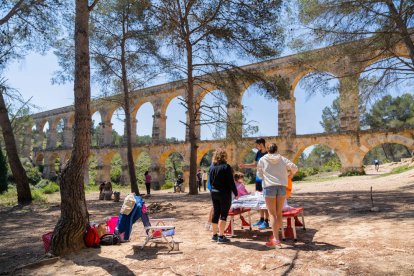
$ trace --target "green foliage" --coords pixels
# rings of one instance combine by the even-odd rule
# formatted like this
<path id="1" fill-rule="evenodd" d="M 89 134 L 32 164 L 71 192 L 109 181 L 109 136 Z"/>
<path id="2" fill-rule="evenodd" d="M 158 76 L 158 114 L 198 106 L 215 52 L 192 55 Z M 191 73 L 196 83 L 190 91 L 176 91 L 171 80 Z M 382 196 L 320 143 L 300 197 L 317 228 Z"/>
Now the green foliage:
<path id="1" fill-rule="evenodd" d="M 211 166 L 213 154 L 215 152 L 212 150 L 208 152 L 202 157 L 202 158 L 200 162 L 200 167 L 201 167 L 208 170 L 209 167 Z"/>
<path id="2" fill-rule="evenodd" d="M 145 179 L 144 175 L 145 171 L 150 171 L 151 164 L 151 160 L 150 156 L 146 153 L 141 153 L 138 157 L 135 163 L 136 172 L 137 182 L 139 186 L 144 187 L 145 183 Z"/>
<path id="3" fill-rule="evenodd" d="M 116 132 L 118 131 L 112 130 L 112 143 L 115 145 L 122 145 L 123 143 L 123 139 L 124 139 L 123 135 L 120 135 Z"/>
<path id="4" fill-rule="evenodd" d="M 404 146 L 399 144 L 395 144 L 385 143 L 371 149 L 365 156 L 363 160 L 363 165 L 368 165 L 373 164 L 375 159 L 379 160 L 381 164 L 393 162 L 399 162 L 403 158 L 407 158 L 411 157 L 410 151 Z"/>
<path id="5" fill-rule="evenodd" d="M 42 179 L 42 180 L 38 182 L 35 186 L 36 189 L 42 189 L 49 185 L 51 181 L 47 179 Z"/>
<path id="6" fill-rule="evenodd" d="M 97 165 L 97 161 L 95 156 L 90 156 L 89 161 L 89 165 L 88 169 L 89 175 L 89 183 L 85 183 L 83 184 L 92 185 L 96 185 L 96 176 L 97 172 L 96 169 Z"/>
<path id="7" fill-rule="evenodd" d="M 0 206 L 13 206 L 17 204 L 17 191 L 15 185 L 9 185 L 8 191 L 2 194 L 0 194 Z M 47 199 L 42 189 L 31 188 L 31 193 L 33 200 L 33 202 L 38 203 L 43 203 L 47 202 Z"/>
<path id="8" fill-rule="evenodd" d="M 399 174 L 410 170 L 414 169 L 414 166 L 410 166 L 411 165 L 407 165 L 409 164 L 394 168 L 388 173 L 382 174 L 377 177 L 383 177 L 395 174 Z"/>
<path id="9" fill-rule="evenodd" d="M 33 200 L 33 201 L 37 202 L 41 202 L 43 203 L 47 202 L 47 199 L 45 195 L 44 196 L 44 192 L 43 190 L 33 189 L 31 191 L 32 196 Z"/>
<path id="10" fill-rule="evenodd" d="M 183 169 L 184 163 L 183 158 L 180 153 L 174 152 L 167 159 L 165 163 L 166 173 L 166 180 L 174 183 L 178 176 L 183 174 Z"/>
<path id="11" fill-rule="evenodd" d="M 302 154 L 299 158 L 298 163 L 299 168 L 318 168 L 319 171 L 336 171 L 341 168 L 341 164 L 339 158 L 333 150 L 328 147 L 324 145 L 315 145 L 311 152 L 310 152 L 308 156 L 302 153 Z"/>
<path id="12" fill-rule="evenodd" d="M 9 185 L 8 189 L 6 192 L 2 193 L 0 193 L 0 206 L 12 206 L 17 204 L 17 191 L 15 185 Z"/>
<path id="13" fill-rule="evenodd" d="M 363 125 L 369 127 L 373 129 L 402 128 L 410 127 L 414 127 L 414 96 L 408 93 L 400 96 L 394 97 L 389 95 L 385 96 L 374 104 L 370 110 L 364 114 L 363 119 Z"/>
<path id="14" fill-rule="evenodd" d="M 409 170 L 414 169 L 414 167 L 413 166 L 405 165 L 404 166 L 396 167 L 398 168 L 393 168 L 390 173 L 391 174 L 398 174 Z"/>
<path id="15" fill-rule="evenodd" d="M 300 181 L 304 179 L 307 175 L 305 171 L 303 169 L 299 169 L 297 173 L 295 173 L 297 174 L 293 176 L 292 181 Z"/>
<path id="16" fill-rule="evenodd" d="M 29 167 L 31 168 L 26 169 L 26 173 L 30 184 L 34 185 L 39 182 L 42 178 L 42 175 L 38 168 L 34 167 Z"/>
<path id="17" fill-rule="evenodd" d="M 42 189 L 44 194 L 51 194 L 59 191 L 60 189 L 59 185 L 56 183 L 52 181 L 51 181 Z"/>
<path id="18" fill-rule="evenodd" d="M 56 183 L 50 180 L 46 179 L 42 179 L 35 187 L 35 190 L 38 190 L 45 194 L 51 194 L 59 191 L 60 189 L 59 185 Z"/>
<path id="19" fill-rule="evenodd" d="M 8 172 L 6 161 L 6 159 L 1 148 L 0 149 L 0 194 L 7 192 L 8 188 L 7 172 Z"/>
<path id="20" fill-rule="evenodd" d="M 161 188 L 161 190 L 165 190 L 170 189 L 174 187 L 174 184 L 170 181 L 166 181 L 166 182 Z"/>
<path id="21" fill-rule="evenodd" d="M 341 168 L 341 164 L 339 158 L 332 158 L 322 166 L 322 171 L 329 172 L 335 171 L 339 171 Z"/>
<path id="22" fill-rule="evenodd" d="M 348 171 L 340 174 L 339 177 L 354 176 L 366 175 L 365 171 L 351 170 L 353 171 Z"/>
<path id="23" fill-rule="evenodd" d="M 111 163 L 110 178 L 112 183 L 116 183 L 119 184 L 121 179 L 122 173 L 122 162 L 121 158 L 119 154 L 118 154 L 114 156 Z"/>
<path id="24" fill-rule="evenodd" d="M 309 176 L 315 175 L 319 173 L 319 170 L 320 169 L 311 167 L 312 168 L 299 168 L 298 172 L 295 175 L 292 179 L 294 181 L 300 181 Z"/>
<path id="25" fill-rule="evenodd" d="M 325 132 L 338 132 L 339 130 L 339 114 L 340 110 L 339 103 L 339 97 L 333 101 L 331 107 L 325 107 L 322 112 L 322 121 L 320 121 L 320 124 L 323 128 Z"/>
<path id="26" fill-rule="evenodd" d="M 152 141 L 152 137 L 149 135 L 147 135 L 139 136 L 137 134 L 136 139 L 136 144 L 150 144 Z"/>
<path id="27" fill-rule="evenodd" d="M 256 179 L 256 169 L 250 168 L 244 170 L 244 175 L 245 175 L 244 179 L 247 184 L 255 183 Z M 249 151 L 249 152 L 244 158 L 243 162 L 246 164 L 250 164 L 254 162 L 255 162 L 256 153 L 252 151 Z"/>

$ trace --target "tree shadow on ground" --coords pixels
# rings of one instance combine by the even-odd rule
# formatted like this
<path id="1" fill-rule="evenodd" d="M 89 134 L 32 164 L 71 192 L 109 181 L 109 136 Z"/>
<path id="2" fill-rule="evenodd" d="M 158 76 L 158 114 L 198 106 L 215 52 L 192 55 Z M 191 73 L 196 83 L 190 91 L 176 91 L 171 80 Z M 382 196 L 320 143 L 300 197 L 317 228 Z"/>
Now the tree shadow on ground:
<path id="1" fill-rule="evenodd" d="M 316 229 L 306 229 L 306 231 L 298 227 L 296 228 L 298 241 L 296 242 L 289 238 L 282 242 L 282 247 L 286 249 L 291 249 L 305 251 L 323 251 L 330 250 L 343 249 L 343 247 L 338 246 L 331 244 L 320 242 L 312 241 L 317 231 Z M 250 231 L 238 230 L 234 231 L 235 236 L 230 245 L 238 247 L 245 249 L 251 249 L 259 251 L 264 251 L 271 250 L 264 245 L 269 239 L 272 234 L 271 230 L 267 231 L 260 231 L 256 230 Z"/>
<path id="2" fill-rule="evenodd" d="M 88 249 L 81 251 L 80 254 L 84 254 L 86 258 L 71 258 L 75 264 L 86 267 L 89 266 L 100 267 L 105 270 L 111 275 L 134 275 L 136 274 L 125 265 L 121 263 L 114 258 L 109 258 L 103 257 L 98 254 L 102 253 L 100 248 L 93 249 L 95 248 L 88 248 Z M 111 247 L 121 246 L 123 245 L 115 245 Z"/>
<path id="3" fill-rule="evenodd" d="M 133 247 L 133 251 L 134 251 L 132 255 L 127 255 L 126 258 L 128 258 L 136 260 L 149 260 L 156 259 L 160 255 L 181 255 L 184 253 L 180 251 L 170 251 L 166 243 L 162 242 L 157 242 L 155 243 L 147 244 L 143 249 L 141 245 L 134 245 Z"/>
<path id="4" fill-rule="evenodd" d="M 362 218 L 365 220 L 376 220 L 389 219 L 393 220 L 408 219 L 414 218 L 414 194 L 412 191 L 412 185 L 401 188 L 396 191 L 373 191 L 373 195 L 374 206 L 379 207 L 379 212 L 371 212 L 371 195 L 370 191 L 351 191 L 325 192 L 298 194 L 289 199 L 289 204 L 293 206 L 300 206 L 304 207 L 304 214 L 329 216 L 331 220 L 340 220 L 354 218 Z"/>

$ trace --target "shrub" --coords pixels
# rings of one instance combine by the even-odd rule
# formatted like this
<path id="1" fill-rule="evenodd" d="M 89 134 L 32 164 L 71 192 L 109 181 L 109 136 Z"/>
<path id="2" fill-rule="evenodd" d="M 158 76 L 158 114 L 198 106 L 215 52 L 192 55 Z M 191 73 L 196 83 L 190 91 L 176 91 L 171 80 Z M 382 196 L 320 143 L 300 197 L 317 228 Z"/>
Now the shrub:
<path id="1" fill-rule="evenodd" d="M 409 165 L 405 165 L 403 166 L 397 167 L 392 169 L 390 173 L 391 174 L 396 174 L 404 172 L 414 168 L 414 167 L 410 167 Z"/>
<path id="2" fill-rule="evenodd" d="M 306 176 L 310 176 L 315 175 L 319 173 L 319 169 L 315 167 L 313 167 L 305 169 L 305 172 Z"/>
<path id="3" fill-rule="evenodd" d="M 49 185 L 50 180 L 46 179 L 41 179 L 35 186 L 35 188 L 40 189 L 42 189 Z"/>
<path id="4" fill-rule="evenodd" d="M 341 164 L 339 160 L 337 159 L 332 159 L 327 162 L 327 163 L 323 165 L 322 170 L 323 168 L 323 171 L 331 172 L 332 171 L 339 171 L 341 168 Z"/>
<path id="5" fill-rule="evenodd" d="M 340 174 L 339 177 L 350 176 L 355 176 L 366 175 L 365 171 L 351 170 L 352 171 L 348 171 Z"/>
<path id="6" fill-rule="evenodd" d="M 116 167 L 114 166 L 111 170 L 110 176 L 111 180 L 111 182 L 116 183 L 120 183 L 121 177 L 122 172 L 120 167 Z"/>
<path id="7" fill-rule="evenodd" d="M 31 193 L 32 195 L 33 200 L 39 202 L 47 202 L 47 200 L 43 193 L 43 191 L 38 189 L 32 189 Z"/>
<path id="8" fill-rule="evenodd" d="M 30 184 L 35 185 L 42 179 L 42 175 L 39 170 L 35 167 L 28 167 L 30 168 L 26 168 L 26 173 Z"/>
<path id="9" fill-rule="evenodd" d="M 59 185 L 54 182 L 50 181 L 48 185 L 47 185 L 43 188 L 42 189 L 42 190 L 44 194 L 51 194 L 59 191 L 60 189 Z"/>
<path id="10" fill-rule="evenodd" d="M 174 187 L 174 184 L 172 182 L 168 181 L 166 181 L 166 182 L 161 188 L 161 190 L 165 190 L 170 189 Z"/>
<path id="11" fill-rule="evenodd" d="M 305 171 L 303 169 L 299 169 L 297 173 L 293 176 L 292 181 L 300 181 L 304 179 L 307 175 Z"/>
<path id="12" fill-rule="evenodd" d="M 8 188 L 7 171 L 7 166 L 5 156 L 4 156 L 2 151 L 0 147 L 0 194 L 7 192 Z"/>

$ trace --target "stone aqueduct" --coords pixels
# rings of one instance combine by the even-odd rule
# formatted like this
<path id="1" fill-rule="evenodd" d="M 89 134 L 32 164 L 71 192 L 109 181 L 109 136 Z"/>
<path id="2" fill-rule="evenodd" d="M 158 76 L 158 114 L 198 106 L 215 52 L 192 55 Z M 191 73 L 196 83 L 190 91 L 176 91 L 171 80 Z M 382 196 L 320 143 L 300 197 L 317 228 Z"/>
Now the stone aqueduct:
<path id="1" fill-rule="evenodd" d="M 414 129 L 408 129 L 388 131 L 359 130 L 359 120 L 358 105 L 359 95 L 358 84 L 359 72 L 377 60 L 388 57 L 369 49 L 369 47 L 363 47 L 359 56 L 348 54 L 348 44 L 329 47 L 249 65 L 244 67 L 259 70 L 269 76 L 280 76 L 288 80 L 291 86 L 291 99 L 278 101 L 278 136 L 267 137 L 267 141 L 278 143 L 280 153 L 296 161 L 302 152 L 311 145 L 320 144 L 326 145 L 335 150 L 342 164 L 342 171 L 362 169 L 362 161 L 366 153 L 373 148 L 384 143 L 399 143 L 414 151 Z M 340 132 L 305 135 L 296 135 L 295 97 L 293 93 L 300 79 L 312 71 L 323 71 L 339 77 L 340 107 Z M 134 145 L 134 158 L 143 152 L 148 153 L 152 161 L 151 170 L 155 186 L 163 185 L 165 177 L 165 161 L 172 152 L 180 152 L 184 158 L 184 176 L 188 178 L 189 143 L 166 143 L 166 109 L 172 99 L 178 96 L 185 96 L 184 81 L 177 81 L 134 91 L 131 95 L 132 117 L 132 133 L 136 136 L 136 115 L 140 107 L 145 103 L 150 102 L 154 108 L 152 138 L 152 143 L 147 145 Z M 60 158 L 62 164 L 70 158 L 73 137 L 74 107 L 69 106 L 31 115 L 34 122 L 26 125 L 23 137 L 19 137 L 18 141 L 22 156 L 31 158 L 36 162 L 44 165 L 44 177 L 51 177 L 56 173 L 54 165 L 56 158 Z M 91 153 L 98 161 L 96 181 L 106 181 L 110 179 L 110 168 L 111 158 L 119 152 L 123 162 L 122 171 L 122 181 L 128 183 L 128 175 L 126 163 L 126 147 L 115 146 L 112 141 L 112 129 L 111 118 L 119 105 L 105 99 L 99 99 L 91 103 L 91 115 L 98 111 L 101 117 L 100 126 L 103 134 L 101 146 L 92 148 Z M 226 144 L 229 154 L 229 163 L 233 165 L 239 164 L 251 149 L 254 143 L 252 138 L 243 138 L 244 146 L 236 148 L 231 144 Z M 228 117 L 242 112 L 242 91 L 236 96 L 230 96 L 224 91 L 228 99 L 227 108 Z M 223 145 L 223 141 L 199 141 L 198 162 L 209 151 Z M 64 121 L 63 144 L 57 147 L 57 125 L 60 120 Z M 211 87 L 207 90 L 196 90 L 196 95 L 200 103 L 205 94 L 217 88 Z M 43 148 L 44 138 L 43 128 L 47 121 L 50 125 L 45 149 Z M 401 47 L 394 50 L 401 56 L 407 56 L 405 49 Z M 32 131 L 36 133 L 35 145 L 32 145 Z M 88 183 L 88 170 L 85 168 L 85 182 Z M 196 131 L 200 135 L 200 128 Z"/>

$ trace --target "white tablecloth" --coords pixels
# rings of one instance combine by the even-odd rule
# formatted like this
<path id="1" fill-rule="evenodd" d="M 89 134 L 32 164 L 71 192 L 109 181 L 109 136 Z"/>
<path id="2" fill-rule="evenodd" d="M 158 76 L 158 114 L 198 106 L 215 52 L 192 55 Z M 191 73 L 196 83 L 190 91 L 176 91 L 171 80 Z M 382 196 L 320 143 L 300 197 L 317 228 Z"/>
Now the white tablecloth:
<path id="1" fill-rule="evenodd" d="M 242 208 L 247 208 L 255 210 L 267 209 L 264 197 L 262 193 L 258 192 L 254 194 L 242 196 L 241 195 L 238 199 L 234 199 L 232 203 L 231 208 L 235 209 Z M 283 208 L 283 211 L 289 210 L 292 207 L 288 205 L 287 200 L 285 200 Z"/>

